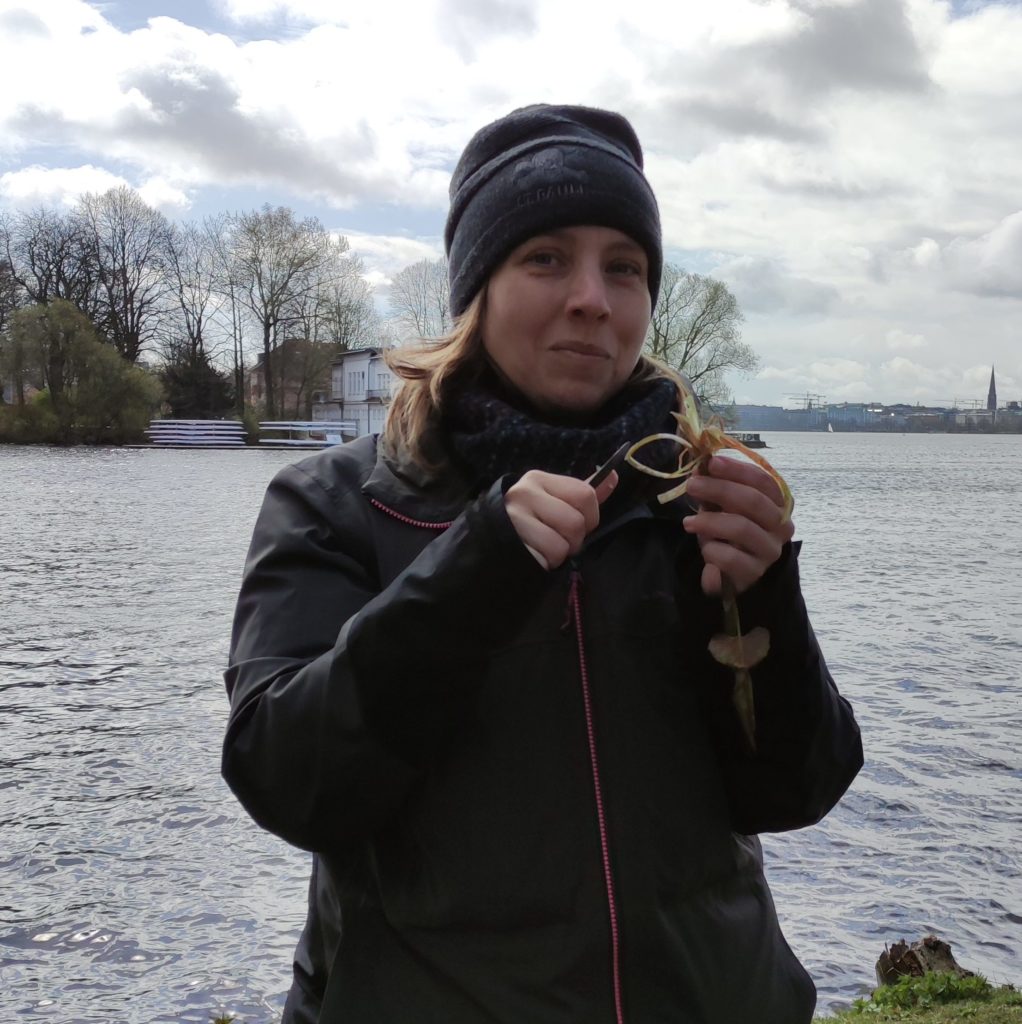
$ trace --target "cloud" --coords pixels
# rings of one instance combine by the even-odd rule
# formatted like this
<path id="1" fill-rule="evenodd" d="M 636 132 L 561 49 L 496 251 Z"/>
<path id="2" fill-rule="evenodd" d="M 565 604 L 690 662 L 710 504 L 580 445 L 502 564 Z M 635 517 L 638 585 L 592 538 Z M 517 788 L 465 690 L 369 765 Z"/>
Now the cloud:
<path id="1" fill-rule="evenodd" d="M 25 206 L 54 205 L 70 207 L 85 193 L 103 193 L 110 189 L 128 185 L 126 179 L 103 168 L 87 165 L 71 168 L 49 168 L 33 165 L 14 172 L 8 172 L 0 176 L 0 195 L 12 205 Z"/>
<path id="2" fill-rule="evenodd" d="M 817 93 L 835 89 L 855 89 L 920 92 L 929 87 L 925 59 L 908 18 L 906 0 L 854 0 L 847 2 L 824 0 L 790 0 L 790 7 L 802 14 L 802 25 L 784 38 L 748 46 L 742 57 L 751 62 L 762 62 L 784 78 L 796 93 Z"/>
<path id="3" fill-rule="evenodd" d="M 784 367 L 764 366 L 756 375 L 756 379 L 761 380 L 767 380 L 792 381 L 801 380 L 803 375 L 801 370 L 796 367 Z"/>
<path id="4" fill-rule="evenodd" d="M 222 0 L 221 33 L 195 27 L 199 3 L 161 6 L 176 13 L 124 32 L 103 15 L 117 7 L 82 0 L 0 1 L 0 203 L 71 202 L 83 190 L 130 183 L 169 212 L 195 217 L 234 206 L 278 202 L 375 240 L 366 271 L 381 288 L 399 266 L 439 253 L 448 177 L 461 148 L 476 128 L 515 106 L 544 99 L 614 107 L 636 123 L 660 205 L 666 246 L 684 252 L 686 266 L 727 279 L 748 315 L 742 337 L 781 378 L 759 377 L 741 390 L 768 398 L 783 391 L 855 389 L 858 382 L 811 369 L 821 359 L 860 362 L 869 397 L 897 400 L 901 388 L 927 386 L 907 367 L 888 377 L 879 367 L 898 356 L 936 372 L 933 398 L 966 393 L 965 371 L 977 361 L 995 362 L 1006 379 L 1022 380 L 1019 182 L 1022 178 L 1022 5 L 998 3 L 954 9 L 944 0 L 722 0 L 709 4 L 663 4 L 662 0 L 588 0 L 583 17 L 573 0 L 378 0 L 370 4 L 340 4 L 333 0 Z"/>
<path id="5" fill-rule="evenodd" d="M 927 343 L 925 337 L 921 334 L 908 333 L 899 329 L 893 329 L 887 332 L 885 338 L 888 348 L 897 351 L 909 349 L 913 349 L 924 348 Z"/>
<path id="6" fill-rule="evenodd" d="M 188 210 L 192 204 L 191 199 L 186 192 L 160 177 L 153 177 L 146 181 L 136 189 L 145 203 L 154 208 L 170 214 L 179 214 Z"/>
<path id="7" fill-rule="evenodd" d="M 438 239 L 419 239 L 396 236 L 374 235 L 342 230 L 352 250 L 362 258 L 367 270 L 367 278 L 375 285 L 386 288 L 394 274 L 408 265 L 424 259 L 434 259 L 443 255 L 442 241 Z"/>
<path id="8" fill-rule="evenodd" d="M 967 368 L 963 374 L 963 380 L 977 388 L 988 389 L 991 375 L 991 367 L 988 365 L 978 365 Z M 1003 381 L 1000 383 L 1007 383 L 1007 381 Z"/>
<path id="9" fill-rule="evenodd" d="M 869 372 L 869 365 L 855 360 L 840 358 L 833 358 L 815 361 L 808 366 L 807 373 L 811 379 L 820 383 L 830 385 L 846 384 L 859 381 Z"/>
<path id="10" fill-rule="evenodd" d="M 979 296 L 1022 299 L 1022 210 L 1018 210 L 1000 219 L 990 230 L 969 236 L 959 235 L 940 241 L 927 235 L 916 243 L 891 255 L 887 265 L 899 269 L 904 274 L 920 276 L 939 281 L 943 286 Z"/>
<path id="11" fill-rule="evenodd" d="M 49 36 L 49 31 L 44 21 L 26 8 L 13 8 L 6 11 L 0 12 L 0 35 L 9 35 L 13 37 L 29 37 L 34 36 L 45 38 Z"/>
<path id="12" fill-rule="evenodd" d="M 239 22 L 266 22 L 282 17 L 315 24 L 327 23 L 343 18 L 339 5 L 333 0 L 215 0 L 217 8 L 229 19 Z"/>
<path id="13" fill-rule="evenodd" d="M 205 177 L 230 181 L 287 181 L 303 192 L 323 195 L 339 205 L 347 204 L 362 190 L 365 180 L 359 169 L 373 159 L 375 146 L 372 132 L 366 123 L 334 140 L 334 149 L 344 150 L 348 160 L 343 162 L 309 144 L 309 140 L 289 129 L 286 119 L 263 112 L 243 112 L 238 87 L 211 68 L 194 65 L 185 69 L 161 68 L 129 75 L 124 83 L 143 100 L 136 109 L 125 111 L 109 129 L 110 142 L 129 138 L 132 144 L 162 151 L 179 165 L 189 162 L 204 169 Z"/>
<path id="14" fill-rule="evenodd" d="M 438 0 L 437 15 L 441 33 L 451 44 L 464 61 L 469 62 L 476 60 L 479 43 L 485 39 L 507 35 L 527 38 L 536 32 L 538 22 L 532 0 Z"/>
<path id="15" fill-rule="evenodd" d="M 926 270 L 940 267 L 942 263 L 942 258 L 940 246 L 934 239 L 926 237 L 908 251 L 909 257 L 913 265 L 921 269 Z"/>
<path id="16" fill-rule="evenodd" d="M 990 231 L 973 240 L 955 239 L 945 249 L 944 260 L 952 277 L 961 288 L 979 295 L 1022 298 L 1022 209 L 1004 218 Z"/>
<path id="17" fill-rule="evenodd" d="M 756 375 L 757 380 L 776 381 L 785 389 L 784 397 L 793 401 L 798 394 L 813 395 L 815 401 L 847 401 L 864 400 L 875 391 L 868 379 L 871 373 L 871 365 L 859 361 L 840 358 L 815 359 L 808 363 L 785 367 L 767 366 Z M 773 404 L 781 404 L 779 394 Z"/>
<path id="18" fill-rule="evenodd" d="M 694 96 L 677 102 L 675 108 L 679 119 L 688 119 L 711 126 L 724 135 L 747 136 L 773 138 L 788 142 L 797 141 L 819 141 L 823 136 L 816 125 L 806 120 L 801 121 L 771 111 L 762 101 L 741 99 L 737 100 L 718 96 Z"/>
<path id="19" fill-rule="evenodd" d="M 73 207 L 86 192 L 100 194 L 118 187 L 135 187 L 128 180 L 105 169 L 87 165 L 71 168 L 47 168 L 36 165 L 0 175 L 0 196 L 11 206 L 22 208 L 44 206 Z M 192 201 L 183 191 L 159 177 L 152 177 L 135 188 L 145 204 L 168 213 L 182 213 L 190 207 Z"/>
<path id="20" fill-rule="evenodd" d="M 965 383 L 962 372 L 947 366 L 941 367 L 928 366 L 901 356 L 897 356 L 879 365 L 880 373 L 893 393 L 904 395 L 906 400 L 918 400 L 928 397 L 932 400 L 937 400 L 956 397 L 951 392 L 961 389 Z"/>
<path id="21" fill-rule="evenodd" d="M 732 288 L 744 311 L 762 313 L 776 313 L 782 311 L 797 315 L 824 313 L 834 308 L 840 299 L 836 288 L 789 274 L 780 267 L 777 262 L 766 258 L 745 256 L 734 258 L 720 264 L 712 271 L 712 275 L 723 280 Z"/>

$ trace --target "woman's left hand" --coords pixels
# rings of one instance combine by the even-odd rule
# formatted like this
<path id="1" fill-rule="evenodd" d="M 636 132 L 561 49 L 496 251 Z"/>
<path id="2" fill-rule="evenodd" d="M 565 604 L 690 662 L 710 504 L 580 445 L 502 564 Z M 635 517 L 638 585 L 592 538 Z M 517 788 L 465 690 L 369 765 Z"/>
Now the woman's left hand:
<path id="1" fill-rule="evenodd" d="M 707 474 L 692 475 L 686 493 L 701 506 L 699 511 L 683 520 L 685 529 L 698 537 L 705 564 L 701 580 L 704 593 L 717 596 L 721 590 L 721 574 L 726 573 L 740 594 L 754 585 L 779 558 L 784 544 L 792 538 L 795 528 L 790 520 L 783 522 L 783 499 L 778 485 L 767 473 L 755 465 L 735 458 L 715 456 L 709 460 Z"/>

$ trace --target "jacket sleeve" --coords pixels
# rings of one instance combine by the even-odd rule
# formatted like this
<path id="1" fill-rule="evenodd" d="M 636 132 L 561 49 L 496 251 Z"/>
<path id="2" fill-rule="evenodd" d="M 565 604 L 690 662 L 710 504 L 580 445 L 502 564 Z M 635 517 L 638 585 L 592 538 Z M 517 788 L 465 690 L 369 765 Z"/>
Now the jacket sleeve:
<path id="1" fill-rule="evenodd" d="M 289 466 L 271 482 L 254 531 L 237 605 L 226 683 L 231 705 L 221 768 L 230 787 L 257 823 L 292 843 L 310 850 L 337 850 L 372 833 L 394 813 L 430 758 L 440 751 L 466 711 L 481 659 L 515 624 L 531 593 L 545 585 L 545 574 L 519 540 L 505 513 L 500 482 L 470 507 L 382 591 L 377 583 L 370 517 L 378 515 L 356 485 L 344 490 L 327 486 L 297 466 Z"/>
<path id="2" fill-rule="evenodd" d="M 863 764 L 860 732 L 849 704 L 838 692 L 812 630 L 800 589 L 797 558 L 799 543 L 788 543 L 779 560 L 756 586 L 738 600 L 743 633 L 760 624 L 770 631 L 770 650 L 763 662 L 752 670 L 756 723 L 756 752 L 748 751 L 731 701 L 733 673 L 715 662 L 706 649 L 710 637 L 720 629 L 720 605 L 716 600 L 701 600 L 699 639 L 695 643 L 708 683 L 704 696 L 709 719 L 716 739 L 731 807 L 734 830 L 746 834 L 788 830 L 808 826 L 822 819 L 842 796 Z M 697 587 L 701 560 L 696 558 L 695 579 L 688 584 Z"/>

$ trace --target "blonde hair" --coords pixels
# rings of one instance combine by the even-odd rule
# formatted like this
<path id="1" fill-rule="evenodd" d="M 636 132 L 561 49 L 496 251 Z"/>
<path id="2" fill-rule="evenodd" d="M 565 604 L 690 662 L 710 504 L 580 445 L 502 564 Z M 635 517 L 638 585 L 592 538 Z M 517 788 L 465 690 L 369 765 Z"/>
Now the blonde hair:
<path id="1" fill-rule="evenodd" d="M 393 452 L 402 451 L 418 464 L 427 468 L 437 468 L 435 462 L 426 454 L 424 440 L 430 428 L 436 424 L 445 401 L 456 388 L 470 386 L 486 364 L 482 333 L 486 304 L 486 289 L 484 285 L 457 319 L 451 331 L 440 339 L 421 339 L 418 343 L 391 350 L 386 354 L 387 365 L 402 380 L 390 406 L 383 432 L 384 444 Z M 682 377 L 670 367 L 643 353 L 625 387 L 640 385 L 665 377 L 673 381 L 679 392 L 678 409 L 686 386 Z"/>
<path id="2" fill-rule="evenodd" d="M 391 350 L 386 354 L 387 365 L 402 381 L 390 405 L 383 433 L 384 442 L 392 452 L 405 451 L 416 462 L 428 467 L 432 465 L 431 460 L 425 455 L 422 442 L 431 424 L 435 423 L 446 398 L 457 384 L 466 382 L 482 368 L 482 324 L 484 315 L 486 290 L 484 286 L 455 321 L 452 331 L 438 339 L 421 339 L 418 343 Z"/>

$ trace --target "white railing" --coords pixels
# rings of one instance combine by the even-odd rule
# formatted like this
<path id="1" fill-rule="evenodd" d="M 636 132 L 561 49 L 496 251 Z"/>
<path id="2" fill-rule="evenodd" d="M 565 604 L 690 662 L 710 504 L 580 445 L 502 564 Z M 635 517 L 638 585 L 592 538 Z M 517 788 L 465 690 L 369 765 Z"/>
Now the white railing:
<path id="1" fill-rule="evenodd" d="M 285 434 L 286 436 L 259 437 L 259 444 L 273 447 L 289 447 L 322 448 L 340 444 L 358 436 L 358 426 L 354 421 L 338 421 L 330 420 L 308 421 L 291 420 L 293 421 L 261 421 L 259 425 L 261 433 Z"/>
<path id="2" fill-rule="evenodd" d="M 243 447 L 245 443 L 245 428 L 241 422 L 232 420 L 160 419 L 152 420 L 145 432 L 154 447 L 188 447 L 192 448 L 213 447 L 217 448 L 232 447 Z"/>

